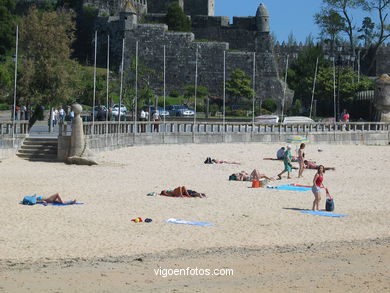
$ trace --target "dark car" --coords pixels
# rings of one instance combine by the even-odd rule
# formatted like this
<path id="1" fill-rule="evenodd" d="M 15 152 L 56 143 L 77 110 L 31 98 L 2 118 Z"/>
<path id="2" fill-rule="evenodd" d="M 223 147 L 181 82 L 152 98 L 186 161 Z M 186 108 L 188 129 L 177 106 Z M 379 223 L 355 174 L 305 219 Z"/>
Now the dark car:
<path id="1" fill-rule="evenodd" d="M 167 109 L 169 113 L 169 115 L 174 116 L 194 116 L 195 112 L 187 107 L 183 105 L 171 105 L 166 107 L 166 111 Z"/>

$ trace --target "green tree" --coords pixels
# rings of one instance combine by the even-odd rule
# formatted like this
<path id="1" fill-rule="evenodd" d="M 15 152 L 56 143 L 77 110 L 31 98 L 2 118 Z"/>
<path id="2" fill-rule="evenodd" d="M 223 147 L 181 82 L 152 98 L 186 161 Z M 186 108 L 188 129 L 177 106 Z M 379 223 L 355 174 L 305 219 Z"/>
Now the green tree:
<path id="1" fill-rule="evenodd" d="M 176 31 L 186 32 L 190 32 L 191 30 L 191 21 L 184 13 L 178 2 L 173 2 L 168 8 L 166 16 L 166 23 L 168 26 L 169 30 Z"/>
<path id="2" fill-rule="evenodd" d="M 377 18 L 379 22 L 376 26 L 376 30 L 374 32 L 374 40 L 371 44 L 369 52 L 368 52 L 372 57 L 368 70 L 368 74 L 372 71 L 376 63 L 376 58 L 378 50 L 381 46 L 390 36 L 390 26 L 388 20 L 388 16 L 390 4 L 390 0 L 365 0 L 363 6 L 364 9 L 371 13 L 375 12 L 377 14 Z"/>
<path id="3" fill-rule="evenodd" d="M 14 67 L 12 63 L 10 61 L 3 63 L 0 64 L 0 103 L 9 102 L 10 102 L 9 97 L 11 95 L 12 91 L 12 87 L 14 79 L 13 72 Z"/>
<path id="4" fill-rule="evenodd" d="M 13 15 L 15 8 L 15 0 L 0 0 L 0 56 L 5 55 L 8 50 L 13 47 L 14 43 L 15 27 L 15 16 Z"/>
<path id="5" fill-rule="evenodd" d="M 367 0 L 322 0 L 328 10 L 333 10 L 339 14 L 342 18 L 343 27 L 343 31 L 347 34 L 349 41 L 350 48 L 353 55 L 355 54 L 355 41 L 356 37 L 355 34 L 356 26 L 353 22 L 353 17 L 352 13 L 354 9 L 362 8 L 366 1 Z"/>
<path id="6" fill-rule="evenodd" d="M 322 36 L 329 40 L 331 45 L 331 49 L 334 50 L 336 41 L 340 33 L 345 26 L 343 18 L 339 14 L 338 12 L 332 9 L 328 10 L 323 8 L 320 13 L 315 14 L 314 19 L 315 17 L 315 23 L 320 27 Z"/>
<path id="7" fill-rule="evenodd" d="M 21 50 L 27 58 L 21 66 L 21 76 L 19 83 L 20 95 L 26 104 L 41 104 L 49 106 L 57 106 L 66 103 L 70 100 L 74 99 L 73 95 L 74 91 L 74 77 L 78 67 L 75 61 L 70 60 L 71 51 L 70 47 L 74 38 L 74 30 L 73 13 L 63 10 L 59 10 L 56 12 L 38 12 L 36 8 L 31 8 L 21 22 L 20 28 Z"/>
<path id="8" fill-rule="evenodd" d="M 253 95 L 252 82 L 250 78 L 241 70 L 238 69 L 234 71 L 231 74 L 230 80 L 226 82 L 226 89 L 228 93 L 232 98 L 232 99 L 227 103 L 231 105 L 238 104 L 240 99 L 243 98 L 251 98 Z"/>
<path id="9" fill-rule="evenodd" d="M 362 22 L 362 27 L 357 31 L 361 33 L 358 38 L 364 41 L 364 45 L 365 47 L 369 47 L 373 41 L 374 35 L 375 24 L 370 17 L 365 17 Z"/>

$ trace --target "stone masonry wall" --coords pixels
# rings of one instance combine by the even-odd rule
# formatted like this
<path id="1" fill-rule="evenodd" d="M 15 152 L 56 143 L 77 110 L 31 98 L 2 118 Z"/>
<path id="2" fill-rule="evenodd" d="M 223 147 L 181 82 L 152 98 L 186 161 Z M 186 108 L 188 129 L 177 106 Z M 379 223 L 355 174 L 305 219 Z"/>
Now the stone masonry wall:
<path id="1" fill-rule="evenodd" d="M 130 24 L 123 20 L 112 21 L 107 25 L 103 25 L 107 17 L 99 29 L 99 53 L 98 62 L 101 66 L 105 66 L 106 42 L 106 36 L 109 31 L 111 38 L 111 64 L 119 69 L 122 39 L 125 35 L 125 62 L 126 82 L 134 82 L 134 73 L 130 70 L 130 62 L 135 58 L 135 43 L 139 41 L 139 60 L 144 66 L 155 70 L 156 74 L 150 77 L 150 83 L 156 94 L 162 95 L 163 85 L 163 46 L 166 46 L 166 73 L 167 95 L 173 90 L 182 91 L 185 86 L 194 85 L 195 71 L 196 48 L 198 48 L 198 85 L 207 87 L 211 95 L 221 97 L 223 93 L 223 52 L 230 49 L 228 42 L 194 42 L 195 37 L 193 33 L 168 32 L 166 25 L 152 24 Z M 278 77 L 277 67 L 273 55 L 269 35 L 246 31 L 255 39 L 250 45 L 252 50 L 256 52 L 256 98 L 273 98 L 280 102 L 283 94 L 283 86 Z M 231 72 L 237 69 L 242 69 L 251 79 L 253 72 L 253 52 L 236 52 L 228 51 L 226 55 L 227 74 L 226 76 L 228 81 Z M 230 38 L 239 37 L 240 33 L 231 29 Z M 229 40 L 228 30 L 219 34 Z M 292 95 L 287 95 L 287 104 L 291 103 Z"/>

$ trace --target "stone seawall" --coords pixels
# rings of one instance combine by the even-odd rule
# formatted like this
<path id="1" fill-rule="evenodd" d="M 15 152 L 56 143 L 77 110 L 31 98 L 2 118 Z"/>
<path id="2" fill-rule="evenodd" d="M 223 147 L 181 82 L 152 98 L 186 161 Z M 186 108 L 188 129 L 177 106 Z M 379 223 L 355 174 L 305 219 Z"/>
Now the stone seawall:
<path id="1" fill-rule="evenodd" d="M 15 155 L 18 149 L 22 144 L 25 137 L 24 136 L 22 137 L 16 137 L 13 141 L 12 137 L 4 137 L 0 138 L 0 159 L 4 159 L 9 158 Z"/>
<path id="2" fill-rule="evenodd" d="M 97 152 L 112 150 L 127 147 L 147 145 L 166 144 L 204 144 L 227 143 L 286 143 L 286 139 L 295 133 L 194 133 L 139 133 L 137 134 L 116 134 L 88 136 L 86 138 L 89 147 L 92 151 Z M 389 145 L 390 141 L 390 132 L 386 131 L 372 131 L 354 132 L 325 132 L 311 133 L 304 136 L 309 139 L 310 143 L 343 144 L 376 145 Z M 69 140 L 67 136 L 60 136 L 58 144 L 59 148 L 66 148 Z M 59 160 L 63 159 L 59 156 L 67 151 L 58 149 Z"/>

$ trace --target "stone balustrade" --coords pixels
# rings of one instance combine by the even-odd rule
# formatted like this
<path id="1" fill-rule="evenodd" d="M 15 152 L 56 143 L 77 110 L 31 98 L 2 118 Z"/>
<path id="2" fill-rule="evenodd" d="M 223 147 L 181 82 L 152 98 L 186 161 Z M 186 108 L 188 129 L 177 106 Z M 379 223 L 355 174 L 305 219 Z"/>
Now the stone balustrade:
<path id="1" fill-rule="evenodd" d="M 17 135 L 27 135 L 28 133 L 28 121 L 15 121 L 14 125 L 12 121 L 0 121 L 0 136 L 12 136 L 12 132 L 13 133 Z"/>
<path id="2" fill-rule="evenodd" d="M 174 133 L 178 134 L 183 133 L 276 133 L 299 133 L 303 134 L 308 133 L 314 133 L 352 132 L 358 132 L 369 131 L 373 132 L 386 131 L 390 131 L 390 123 L 372 122 L 331 123 L 303 123 L 285 124 L 281 123 L 277 124 L 263 124 L 248 122 L 199 122 L 187 121 L 147 122 L 140 122 L 128 121 L 114 122 L 110 121 L 108 122 L 85 122 L 83 125 L 85 135 L 122 134 L 167 133 Z M 65 135 L 69 130 L 69 126 L 63 125 L 60 129 L 60 135 Z"/>

